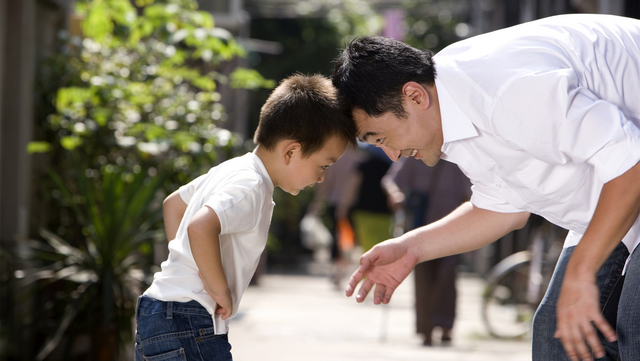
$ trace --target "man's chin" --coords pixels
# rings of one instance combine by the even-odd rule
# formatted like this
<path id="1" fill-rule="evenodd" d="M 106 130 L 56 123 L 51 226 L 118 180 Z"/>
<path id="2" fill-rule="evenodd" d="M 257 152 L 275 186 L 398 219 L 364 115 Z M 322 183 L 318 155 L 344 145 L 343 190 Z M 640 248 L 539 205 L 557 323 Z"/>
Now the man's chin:
<path id="1" fill-rule="evenodd" d="M 420 159 L 421 161 L 428 166 L 432 167 L 436 165 L 439 162 L 440 158 L 438 157 L 434 159 L 430 158 L 429 159 L 421 158 Z"/>

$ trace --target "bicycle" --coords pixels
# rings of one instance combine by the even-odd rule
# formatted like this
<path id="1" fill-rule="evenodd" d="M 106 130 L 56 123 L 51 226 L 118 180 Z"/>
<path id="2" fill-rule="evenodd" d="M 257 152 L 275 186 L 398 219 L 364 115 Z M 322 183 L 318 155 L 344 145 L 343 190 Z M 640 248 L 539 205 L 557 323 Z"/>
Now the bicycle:
<path id="1" fill-rule="evenodd" d="M 533 316 L 545 293 L 548 286 L 561 250 L 566 231 L 548 222 L 540 217 L 532 218 L 530 233 L 533 237 L 530 249 L 515 253 L 504 259 L 491 269 L 487 276 L 483 293 L 482 314 L 483 323 L 490 334 L 498 338 L 519 338 L 529 333 L 532 328 Z"/>

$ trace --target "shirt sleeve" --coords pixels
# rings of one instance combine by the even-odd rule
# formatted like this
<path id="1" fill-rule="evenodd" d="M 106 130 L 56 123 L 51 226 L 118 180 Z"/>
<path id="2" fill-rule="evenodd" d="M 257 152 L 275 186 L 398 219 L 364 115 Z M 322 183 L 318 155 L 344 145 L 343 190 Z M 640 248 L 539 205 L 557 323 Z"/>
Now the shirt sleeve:
<path id="1" fill-rule="evenodd" d="M 606 100 L 601 99 L 586 87 L 579 85 L 575 71 L 571 69 L 557 69 L 539 73 L 532 73 L 518 78 L 505 87 L 495 102 L 492 118 L 493 131 L 506 141 L 516 145 L 537 159 L 550 164 L 582 163 L 586 162 L 593 166 L 596 176 L 603 182 L 607 182 L 627 171 L 640 160 L 640 129 L 623 112 L 620 107 Z"/>
<path id="2" fill-rule="evenodd" d="M 485 184 L 481 183 L 476 183 L 471 188 L 472 193 L 471 195 L 470 202 L 477 207 L 483 209 L 501 213 L 516 213 L 524 211 L 513 206 L 507 202 L 495 191 Z"/>
<path id="3" fill-rule="evenodd" d="M 196 191 L 203 183 L 206 178 L 206 174 L 203 174 L 185 185 L 179 188 L 179 194 L 182 200 L 188 205 Z"/>
<path id="4" fill-rule="evenodd" d="M 261 180 L 253 179 L 245 179 L 241 181 L 234 181 L 221 188 L 217 189 L 206 199 L 203 205 L 208 207 L 215 211 L 221 223 L 221 234 L 238 233 L 251 230 L 257 226 L 260 217 L 259 216 L 262 211 L 265 198 Z"/>

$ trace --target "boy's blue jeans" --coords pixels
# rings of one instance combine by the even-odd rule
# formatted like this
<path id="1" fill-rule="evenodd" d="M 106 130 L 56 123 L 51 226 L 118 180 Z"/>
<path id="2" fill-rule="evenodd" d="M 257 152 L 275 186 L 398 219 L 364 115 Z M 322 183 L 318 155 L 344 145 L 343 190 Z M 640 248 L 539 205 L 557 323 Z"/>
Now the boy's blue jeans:
<path id="1" fill-rule="evenodd" d="M 617 361 L 619 356 L 622 361 L 640 360 L 640 301 L 640 250 L 633 251 L 625 276 L 621 276 L 626 259 L 629 254 L 625 245 L 620 243 L 612 253 L 597 274 L 597 282 L 600 292 L 600 303 L 605 317 L 617 333 L 618 341 L 612 343 L 603 338 L 599 332 L 600 339 L 608 355 L 598 360 L 606 360 Z M 544 298 L 535 315 L 533 329 L 533 361 L 564 360 L 569 360 L 559 339 L 554 338 L 556 327 L 556 305 L 567 264 L 575 247 L 564 248 L 557 265 L 551 283 Z"/>
<path id="2" fill-rule="evenodd" d="M 227 334 L 215 336 L 212 317 L 207 310 L 196 301 L 186 302 L 164 302 L 142 295 L 138 300 L 136 311 L 137 328 L 135 350 L 135 361 L 183 361 L 187 360 L 212 361 L 232 361 L 231 346 L 228 341 Z"/>

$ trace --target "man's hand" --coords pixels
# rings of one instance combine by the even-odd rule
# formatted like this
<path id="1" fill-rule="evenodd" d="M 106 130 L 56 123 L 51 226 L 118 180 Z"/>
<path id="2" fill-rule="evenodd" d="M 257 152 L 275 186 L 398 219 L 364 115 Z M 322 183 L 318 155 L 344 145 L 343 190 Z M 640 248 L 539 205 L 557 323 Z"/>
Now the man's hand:
<path id="1" fill-rule="evenodd" d="M 200 272 L 198 272 L 199 276 L 203 283 L 204 289 L 207 293 L 217 304 L 215 314 L 219 314 L 223 320 L 227 319 L 232 315 L 233 311 L 233 304 L 231 294 L 228 289 L 226 293 L 222 295 L 219 295 L 213 292 L 211 288 L 205 280 Z"/>
<path id="2" fill-rule="evenodd" d="M 557 328 L 555 336 L 560 339 L 569 358 L 576 361 L 579 357 L 585 360 L 591 360 L 591 351 L 597 358 L 605 353 L 596 333 L 596 327 L 608 341 L 616 341 L 616 333 L 601 314 L 599 299 L 599 291 L 596 285 L 596 274 L 639 216 L 640 212 L 640 162 L 623 174 L 604 184 L 594 214 L 586 231 L 580 242 L 575 248 L 568 263 L 557 305 Z"/>
<path id="3" fill-rule="evenodd" d="M 352 295 L 358 283 L 364 279 L 356 297 L 357 302 L 363 302 L 365 298 L 375 283 L 376 287 L 374 294 L 374 304 L 387 304 L 395 290 L 403 280 L 407 277 L 418 262 L 418 258 L 407 245 L 406 243 L 396 239 L 390 239 L 375 246 L 361 257 L 360 262 L 360 266 L 350 278 L 346 291 L 348 297 Z"/>
<path id="4" fill-rule="evenodd" d="M 557 304 L 557 328 L 555 337 L 560 339 L 567 355 L 572 360 L 592 360 L 592 353 L 597 358 L 605 357 L 605 352 L 596 332 L 596 328 L 611 342 L 616 341 L 616 332 L 601 314 L 599 299 L 599 290 L 594 280 L 584 279 L 585 277 L 574 277 L 570 274 L 565 277 Z"/>

